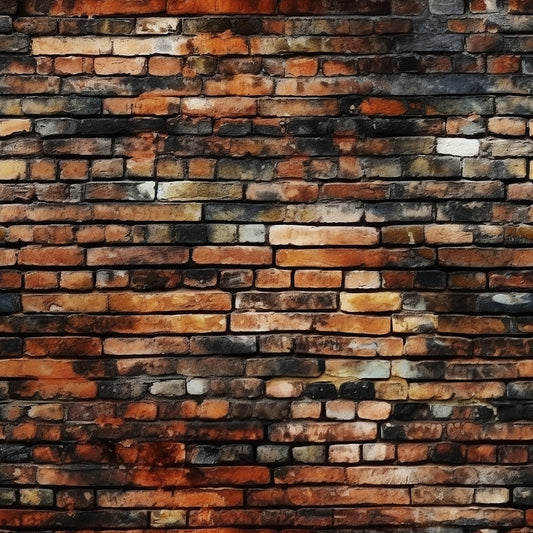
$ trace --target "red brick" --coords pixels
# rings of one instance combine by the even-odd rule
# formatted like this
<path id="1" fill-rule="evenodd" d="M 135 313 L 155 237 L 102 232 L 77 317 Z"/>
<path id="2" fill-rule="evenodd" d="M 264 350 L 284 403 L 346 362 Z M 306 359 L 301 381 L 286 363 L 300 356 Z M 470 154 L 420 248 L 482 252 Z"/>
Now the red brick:
<path id="1" fill-rule="evenodd" d="M 513 73 L 520 71 L 521 65 L 521 57 L 519 56 L 505 55 L 507 56 L 490 57 L 490 55 L 487 59 L 487 72 L 492 74 L 496 74 Z"/>
<path id="2" fill-rule="evenodd" d="M 274 14 L 276 7 L 276 0 L 258 0 L 252 3 L 246 0 L 208 0 L 207 2 L 198 0 L 168 0 L 167 13 L 171 15 L 201 15 L 224 14 L 236 14 L 240 15 L 247 14 L 251 14 L 255 15 L 262 14 Z"/>

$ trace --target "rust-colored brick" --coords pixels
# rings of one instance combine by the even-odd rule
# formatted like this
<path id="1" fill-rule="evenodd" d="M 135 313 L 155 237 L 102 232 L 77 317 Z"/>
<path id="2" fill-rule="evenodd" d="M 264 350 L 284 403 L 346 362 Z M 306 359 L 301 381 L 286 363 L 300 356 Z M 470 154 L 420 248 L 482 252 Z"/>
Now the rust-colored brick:
<path id="1" fill-rule="evenodd" d="M 159 533 L 529 533 L 533 531 L 533 184 L 532 0 L 0 0 L 0 321 L 0 531 L 7 533 Z"/>

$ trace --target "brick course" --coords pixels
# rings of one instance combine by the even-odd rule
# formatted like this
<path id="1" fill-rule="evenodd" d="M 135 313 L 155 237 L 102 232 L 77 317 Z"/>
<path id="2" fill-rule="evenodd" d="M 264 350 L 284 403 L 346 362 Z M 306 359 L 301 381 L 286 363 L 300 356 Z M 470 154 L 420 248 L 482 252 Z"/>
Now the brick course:
<path id="1" fill-rule="evenodd" d="M 531 194 L 533 31 L 530 0 L 60 0 L 0 0 L 0 393 L 0 528 L 7 533 L 31 531 L 226 533 L 351 533 L 525 533 L 533 530 L 533 324 L 533 245 Z"/>

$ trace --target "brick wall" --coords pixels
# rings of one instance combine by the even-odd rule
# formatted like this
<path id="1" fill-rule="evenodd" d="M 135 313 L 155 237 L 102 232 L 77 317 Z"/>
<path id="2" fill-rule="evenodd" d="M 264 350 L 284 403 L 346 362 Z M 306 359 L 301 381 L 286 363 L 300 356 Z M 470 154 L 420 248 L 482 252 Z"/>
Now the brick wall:
<path id="1" fill-rule="evenodd" d="M 519 0 L 1 0 L 0 5 L 0 348 L 0 526 L 2 533 L 49 531 L 276 533 L 335 532 L 524 533 L 533 531 L 533 245 L 530 159 L 533 147 L 533 1 Z"/>

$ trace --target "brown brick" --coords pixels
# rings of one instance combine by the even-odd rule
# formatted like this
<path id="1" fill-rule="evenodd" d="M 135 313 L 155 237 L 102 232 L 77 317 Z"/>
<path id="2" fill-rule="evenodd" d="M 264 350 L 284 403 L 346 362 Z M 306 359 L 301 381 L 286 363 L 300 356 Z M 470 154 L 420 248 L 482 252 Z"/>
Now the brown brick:
<path id="1" fill-rule="evenodd" d="M 247 200 L 260 201 L 303 202 L 313 202 L 317 200 L 318 196 L 318 186 L 315 184 L 309 184 L 301 181 L 293 180 L 294 181 L 278 182 L 273 184 L 253 183 L 248 185 L 246 189 L 246 196 Z"/>
<path id="2" fill-rule="evenodd" d="M 133 264 L 131 265 L 156 264 L 182 264 L 187 262 L 189 254 L 187 249 L 161 246 L 143 246 L 139 247 L 114 247 L 92 248 L 87 251 L 87 264 L 93 266 Z"/>
<path id="3" fill-rule="evenodd" d="M 302 116 L 319 116 L 336 115 L 339 110 L 339 104 L 337 100 L 333 99 L 306 99 L 305 101 L 286 98 L 274 98 L 270 99 L 263 99 L 258 102 L 258 114 L 261 116 L 277 116 L 281 117 Z"/>
<path id="4" fill-rule="evenodd" d="M 92 0 L 87 1 L 77 0 L 73 2 L 65 2 L 61 1 L 45 6 L 34 0 L 24 0 L 24 9 L 27 14 L 38 15 L 43 14 L 41 10 L 44 9 L 47 14 L 53 16 L 83 16 L 106 15 L 120 15 L 150 13 L 155 13 L 164 11 L 165 7 L 165 0 L 152 0 L 144 1 L 136 0 L 130 1 L 126 4 L 120 4 L 113 0 L 106 0 L 102 1 Z"/>

